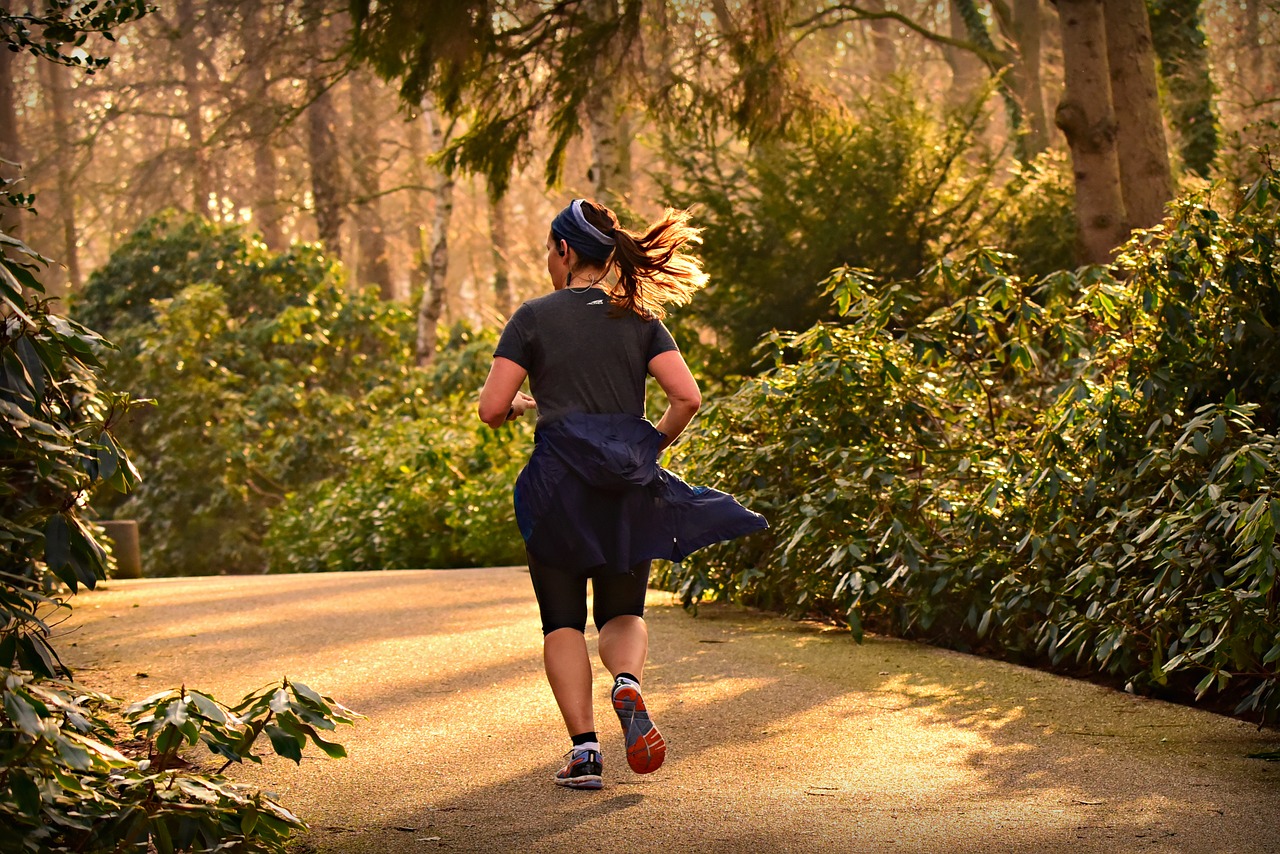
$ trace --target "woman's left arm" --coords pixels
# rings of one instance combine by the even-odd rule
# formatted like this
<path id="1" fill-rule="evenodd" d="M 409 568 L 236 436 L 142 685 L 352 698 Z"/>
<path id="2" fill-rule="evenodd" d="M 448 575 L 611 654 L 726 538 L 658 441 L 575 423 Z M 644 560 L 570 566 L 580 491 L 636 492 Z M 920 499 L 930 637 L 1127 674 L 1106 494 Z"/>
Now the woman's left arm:
<path id="1" fill-rule="evenodd" d="M 530 409 L 537 408 L 533 398 L 519 391 L 527 376 L 527 371 L 517 363 L 504 357 L 496 357 L 480 394 L 479 407 L 479 417 L 487 425 L 496 429 L 509 420 L 519 417 Z"/>

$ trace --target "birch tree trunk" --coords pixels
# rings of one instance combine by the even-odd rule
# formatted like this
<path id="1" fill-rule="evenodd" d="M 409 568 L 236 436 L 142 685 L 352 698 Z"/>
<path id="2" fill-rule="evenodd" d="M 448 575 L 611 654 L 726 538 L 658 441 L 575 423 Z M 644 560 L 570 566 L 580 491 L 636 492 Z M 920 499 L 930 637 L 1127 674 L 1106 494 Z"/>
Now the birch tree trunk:
<path id="1" fill-rule="evenodd" d="M 1112 99 L 1117 121 L 1116 142 L 1124 206 L 1129 226 L 1135 228 L 1151 228 L 1163 219 L 1165 206 L 1173 196 L 1173 182 L 1160 106 L 1155 57 L 1144 0 L 1105 0 L 1104 7 L 1108 67 L 1110 74 Z"/>
<path id="2" fill-rule="evenodd" d="M 1049 139 L 1046 112 L 1043 94 L 1041 70 L 1043 23 L 1041 0 L 1014 0 L 1012 12 L 1012 28 L 1018 54 L 1014 74 L 1017 96 L 1021 104 L 1025 121 L 1024 131 L 1025 135 L 1024 150 L 1029 159 L 1049 148 Z"/>
<path id="3" fill-rule="evenodd" d="M 592 76 L 593 84 L 584 102 L 585 111 L 591 139 L 591 164 L 588 175 L 596 199 L 610 208 L 625 200 L 630 190 L 629 160 L 630 133 L 625 134 L 622 107 L 618 97 L 616 55 L 607 45 L 602 45 L 589 72 Z M 601 22 L 611 20 L 618 15 L 617 0 L 586 0 L 585 10 L 592 21 Z"/>
<path id="4" fill-rule="evenodd" d="M 194 0 L 181 0 L 178 4 L 178 38 L 183 70 L 183 83 L 185 90 L 185 107 L 184 118 L 191 155 L 192 173 L 192 211 L 197 215 L 206 215 L 209 210 L 210 198 L 213 192 L 213 182 L 206 145 L 202 110 L 204 103 L 204 86 L 200 68 L 201 64 L 199 37 L 196 27 Z"/>
<path id="5" fill-rule="evenodd" d="M 454 203 L 454 178 L 443 170 L 439 170 L 433 193 L 435 207 L 429 239 L 422 247 L 422 271 L 424 278 L 424 287 L 418 314 L 416 358 L 418 365 L 425 367 L 435 359 L 438 335 L 438 327 L 444 308 L 449 257 L 448 234 Z M 430 123 L 431 148 L 435 152 L 441 152 L 449 139 L 439 117 L 426 112 L 422 118 Z"/>
<path id="6" fill-rule="evenodd" d="M 1115 249 L 1127 238 L 1128 230 L 1122 194 L 1116 142 L 1116 127 L 1107 60 L 1106 33 L 1102 0 L 1057 0 L 1061 27 L 1065 91 L 1056 111 L 1056 124 L 1064 133 L 1069 144 L 1075 179 L 1075 209 L 1079 230 L 1079 252 L 1083 263 L 1107 264 Z"/>
<path id="7" fill-rule="evenodd" d="M 17 96 L 14 76 L 17 54 L 5 49 L 0 49 L 0 162 L 0 173 L 0 177 L 7 181 L 16 181 L 20 175 L 20 166 L 24 157 L 16 108 Z M 8 207 L 0 207 L 0 231 L 11 234 L 17 230 L 18 219 Z"/>
<path id="8" fill-rule="evenodd" d="M 357 281 L 363 286 L 377 283 L 382 299 L 391 301 L 396 296 L 390 275 L 385 226 L 382 214 L 381 188 L 378 166 L 381 156 L 381 140 L 378 121 L 371 106 L 374 102 L 374 94 L 366 72 L 357 68 L 348 75 L 351 115 L 350 144 L 354 189 L 356 200 L 353 211 L 353 223 L 355 228 Z M 416 132 L 416 123 L 412 124 L 409 132 Z M 417 244 L 416 229 L 413 245 Z"/>
<path id="9" fill-rule="evenodd" d="M 70 98 L 67 68 L 41 61 L 39 73 L 49 106 L 55 154 L 55 173 L 57 184 L 54 195 L 57 201 L 57 215 L 62 237 L 61 261 L 67 270 L 67 291 L 79 290 L 81 282 L 78 246 L 79 235 L 77 226 L 73 171 L 72 167 L 76 154 L 71 136 Z"/>

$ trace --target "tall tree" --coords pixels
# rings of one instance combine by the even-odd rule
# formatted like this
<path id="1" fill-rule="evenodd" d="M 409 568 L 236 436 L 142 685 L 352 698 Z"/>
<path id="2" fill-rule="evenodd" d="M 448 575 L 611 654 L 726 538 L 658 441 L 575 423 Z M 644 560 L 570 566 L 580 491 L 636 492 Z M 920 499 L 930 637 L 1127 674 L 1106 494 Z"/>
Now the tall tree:
<path id="1" fill-rule="evenodd" d="M 269 248 L 279 251 L 285 247 L 283 220 L 284 214 L 280 190 L 280 173 L 274 137 L 278 129 L 278 119 L 273 102 L 271 67 L 272 47 L 264 34 L 277 31 L 265 0 L 246 0 L 243 7 L 245 17 L 243 31 L 245 78 L 247 86 L 246 122 L 253 163 L 253 207 L 264 242 Z"/>
<path id="2" fill-rule="evenodd" d="M 395 295 L 390 273 L 385 225 L 382 210 L 381 176 L 379 169 L 382 145 L 381 124 L 376 115 L 376 93 L 365 69 L 352 69 L 347 78 L 351 118 L 349 137 L 353 184 L 353 223 L 356 246 L 356 278 L 362 287 L 377 283 L 383 300 L 393 299 Z M 410 132 L 417 133 L 417 122 L 413 122 Z"/>
<path id="3" fill-rule="evenodd" d="M 305 61 L 309 102 L 305 110 L 311 183 L 318 237 L 328 253 L 335 257 L 342 258 L 341 234 L 344 217 L 345 194 L 338 139 L 339 120 L 333 89 L 343 74 L 343 67 L 331 57 L 337 53 L 340 38 L 324 4 L 318 0 L 307 0 L 302 9 L 306 17 L 305 27 L 312 47 Z"/>
<path id="4" fill-rule="evenodd" d="M 76 222 L 76 208 L 75 185 L 72 166 L 77 157 L 71 131 L 71 96 L 69 90 L 68 69 L 63 66 L 50 63 L 40 63 L 41 84 L 49 109 L 49 116 L 53 139 L 56 183 L 53 194 L 56 201 L 57 217 L 61 232 L 62 241 L 60 261 L 65 265 L 67 272 L 66 286 L 72 291 L 78 290 L 82 281 L 79 259 L 79 234 Z"/>
<path id="5" fill-rule="evenodd" d="M 1261 16 L 1264 0 L 1245 0 L 1243 33 L 1245 54 L 1243 65 L 1243 77 L 1245 85 L 1249 90 L 1257 92 L 1261 90 L 1265 75 L 1261 31 Z"/>
<path id="6" fill-rule="evenodd" d="M 197 20 L 195 0 L 179 0 L 177 11 L 177 38 L 183 72 L 183 85 L 185 90 L 184 119 L 190 154 L 192 199 L 191 210 L 198 215 L 207 214 L 213 189 L 213 179 L 206 142 L 203 112 L 205 105 L 205 86 L 202 72 L 203 52 Z"/>
<path id="7" fill-rule="evenodd" d="M 870 30 L 873 53 L 873 67 L 876 79 L 886 83 L 897 73 L 898 65 L 897 49 L 892 30 L 892 23 L 888 16 L 885 0 L 867 0 L 866 7 L 871 16 L 868 25 Z"/>
<path id="8" fill-rule="evenodd" d="M 309 159 L 318 236 L 328 253 L 341 258 L 341 231 L 343 220 L 343 211 L 341 186 L 342 180 L 336 131 L 337 117 L 331 87 L 327 81 L 313 77 L 309 83 L 311 90 L 311 102 L 306 109 Z"/>
<path id="9" fill-rule="evenodd" d="M 1107 63 L 1116 118 L 1116 143 L 1123 199 L 1129 226 L 1148 229 L 1162 220 L 1165 206 L 1173 196 L 1173 182 L 1159 98 L 1155 59 L 1145 0 L 1108 0 L 1103 4 L 1106 30 Z"/>
<path id="10" fill-rule="evenodd" d="M 444 310 L 449 259 L 449 230 L 453 213 L 455 179 L 449 171 L 441 169 L 437 173 L 433 194 L 435 208 L 429 237 L 423 232 L 421 270 L 424 280 L 424 288 L 418 311 L 416 357 L 419 366 L 427 366 L 434 360 L 438 337 L 438 327 Z M 432 149 L 439 153 L 446 148 L 452 128 L 445 129 L 443 118 L 424 110 L 423 120 L 428 122 Z"/>
<path id="11" fill-rule="evenodd" d="M 1025 140 L 1024 149 L 1028 157 L 1034 157 L 1050 146 L 1041 75 L 1043 19 L 1042 0 L 1013 0 L 1011 15 L 1011 29 L 1017 53 L 1014 71 L 1015 88 L 1025 119 Z"/>
<path id="12" fill-rule="evenodd" d="M 0 190 L 7 183 L 16 181 L 20 175 L 20 168 L 24 155 L 16 106 L 17 100 L 15 69 L 18 54 L 8 49 L 8 43 L 0 46 L 0 182 Z M 8 205 L 0 205 L 0 231 L 9 232 L 16 230 L 17 221 Z"/>
<path id="13" fill-rule="evenodd" d="M 625 104 L 616 85 L 626 53 L 623 45 L 613 43 L 620 35 L 610 24 L 619 17 L 618 0 L 584 0 L 587 25 L 606 34 L 606 40 L 599 45 L 587 70 L 594 82 L 586 91 L 583 104 L 591 139 L 591 162 L 588 175 L 596 198 L 612 207 L 623 201 L 630 189 L 630 139 L 624 122 Z"/>
<path id="14" fill-rule="evenodd" d="M 513 309 L 510 275 L 508 223 L 507 218 L 507 200 L 491 192 L 487 193 L 489 205 L 490 238 L 494 270 L 493 281 L 495 308 L 502 317 L 507 317 Z"/>
<path id="15" fill-rule="evenodd" d="M 1014 59 L 1005 51 L 996 47 L 984 18 L 977 6 L 976 0 L 951 0 L 951 8 L 963 22 L 971 44 L 980 50 L 979 56 L 985 57 L 990 73 L 995 76 L 998 90 L 1004 103 L 1010 132 L 1014 139 L 1015 150 L 1019 160 L 1025 161 L 1027 157 L 1024 138 L 1021 132 L 1022 120 L 1022 108 L 1009 79 L 1009 71 Z"/>
<path id="16" fill-rule="evenodd" d="M 1209 177 L 1218 148 L 1218 123 L 1213 104 L 1214 85 L 1210 76 L 1208 47 L 1201 20 L 1201 0 L 1150 0 L 1152 34 L 1168 95 L 1168 110 L 1185 168 L 1202 177 Z"/>
<path id="17" fill-rule="evenodd" d="M 952 73 L 952 81 L 948 93 L 948 99 L 953 106 L 965 105 L 975 96 L 982 85 L 984 68 L 982 62 L 973 52 L 956 45 L 944 45 L 944 54 Z M 948 15 L 950 36 L 958 42 L 968 41 L 969 32 L 960 3 L 955 0 L 948 2 Z"/>
<path id="18" fill-rule="evenodd" d="M 1064 77 L 1064 92 L 1056 112 L 1055 121 L 1068 140 L 1075 179 L 1075 207 L 1080 245 L 1080 258 L 1086 263 L 1108 264 L 1114 251 L 1129 235 L 1121 187 L 1119 159 L 1116 142 L 1116 119 L 1112 100 L 1107 58 L 1106 27 L 1102 0 L 1057 0 L 1062 38 Z"/>

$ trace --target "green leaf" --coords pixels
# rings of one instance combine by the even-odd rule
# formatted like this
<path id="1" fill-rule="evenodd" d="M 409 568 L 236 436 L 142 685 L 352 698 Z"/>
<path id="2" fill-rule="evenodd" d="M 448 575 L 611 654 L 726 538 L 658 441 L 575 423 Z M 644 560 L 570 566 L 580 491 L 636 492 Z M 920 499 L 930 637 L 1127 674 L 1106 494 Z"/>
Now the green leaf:
<path id="1" fill-rule="evenodd" d="M 10 771 L 9 785 L 12 797 L 19 810 L 28 817 L 35 818 L 41 814 L 41 796 L 39 788 L 33 780 L 19 768 L 15 768 Z"/>
<path id="2" fill-rule="evenodd" d="M 43 722 L 28 698 L 13 692 L 6 692 L 4 699 L 5 709 L 10 719 L 28 736 L 32 738 L 41 738 L 43 734 Z"/>
<path id="3" fill-rule="evenodd" d="M 272 695 L 269 705 L 270 711 L 280 714 L 288 710 L 290 702 L 287 690 L 283 687 L 279 687 Z"/>
<path id="4" fill-rule="evenodd" d="M 216 702 L 204 694 L 194 691 L 188 691 L 187 696 L 189 700 L 196 708 L 200 715 L 219 724 L 227 724 L 228 720 L 226 715 Z"/>
<path id="5" fill-rule="evenodd" d="M 348 755 L 344 746 L 336 742 L 331 742 L 324 739 L 313 729 L 308 728 L 308 734 L 315 745 L 330 758 L 344 758 Z"/>
<path id="6" fill-rule="evenodd" d="M 45 562 L 52 570 L 56 571 L 69 564 L 71 552 L 71 529 L 64 514 L 56 513 L 50 517 L 45 530 Z M 76 587 L 72 584 L 73 592 Z"/>
<path id="7" fill-rule="evenodd" d="M 152 827 L 152 841 L 156 847 L 158 854 L 172 854 L 174 847 L 172 837 L 168 827 L 168 816 L 158 815 L 153 818 Z"/>
<path id="8" fill-rule="evenodd" d="M 300 765 L 302 746 L 299 737 L 290 734 L 280 727 L 269 724 L 264 728 L 275 752 L 279 755 L 292 760 Z"/>

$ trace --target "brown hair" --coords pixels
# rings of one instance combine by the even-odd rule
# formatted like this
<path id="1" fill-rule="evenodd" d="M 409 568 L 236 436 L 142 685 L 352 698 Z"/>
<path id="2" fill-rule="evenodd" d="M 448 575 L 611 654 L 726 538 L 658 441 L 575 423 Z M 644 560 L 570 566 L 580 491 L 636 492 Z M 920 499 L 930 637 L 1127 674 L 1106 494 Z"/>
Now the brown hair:
<path id="1" fill-rule="evenodd" d="M 662 217 L 641 233 L 629 231 L 620 225 L 615 214 L 606 207 L 590 201 L 583 201 L 582 215 L 592 226 L 615 239 L 615 247 L 606 263 L 606 269 L 616 267 L 619 281 L 609 291 L 620 311 L 632 311 L 646 318 L 664 318 L 666 304 L 682 305 L 688 303 L 694 294 L 706 284 L 707 278 L 696 259 L 680 251 L 685 244 L 701 242 L 701 230 L 688 224 L 689 212 L 668 208 Z"/>

